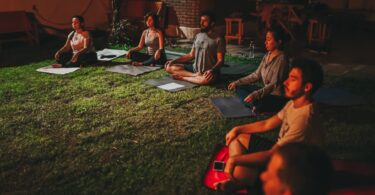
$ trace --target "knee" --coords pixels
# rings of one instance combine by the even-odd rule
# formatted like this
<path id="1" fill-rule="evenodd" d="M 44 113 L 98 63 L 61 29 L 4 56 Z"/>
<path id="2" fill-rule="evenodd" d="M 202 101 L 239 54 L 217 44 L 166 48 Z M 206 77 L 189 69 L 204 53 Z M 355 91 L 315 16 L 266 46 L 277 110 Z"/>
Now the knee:
<path id="1" fill-rule="evenodd" d="M 171 65 L 165 65 L 165 68 L 166 72 L 171 73 L 172 73 L 172 69 Z"/>
<path id="2" fill-rule="evenodd" d="M 238 135 L 236 139 L 239 140 L 237 141 L 241 143 L 241 145 L 242 145 L 246 148 L 248 148 L 248 144 L 250 139 L 251 134 L 241 134 L 239 135 Z"/>
<path id="3" fill-rule="evenodd" d="M 211 84 L 214 79 L 207 79 L 203 77 L 200 82 L 200 84 L 204 85 L 208 85 Z"/>

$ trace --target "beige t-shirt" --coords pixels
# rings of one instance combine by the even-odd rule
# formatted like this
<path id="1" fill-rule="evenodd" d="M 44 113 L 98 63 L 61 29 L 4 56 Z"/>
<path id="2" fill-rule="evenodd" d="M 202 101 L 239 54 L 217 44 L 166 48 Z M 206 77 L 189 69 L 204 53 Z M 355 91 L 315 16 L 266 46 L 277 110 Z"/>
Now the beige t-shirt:
<path id="1" fill-rule="evenodd" d="M 322 145 L 324 141 L 323 138 L 323 130 L 321 126 L 319 118 L 316 104 L 309 104 L 299 108 L 295 108 L 293 101 L 289 101 L 284 107 L 277 115 L 282 121 L 282 126 L 281 126 L 277 143 L 280 146 L 288 143 L 297 142 L 303 142 L 318 145 Z"/>

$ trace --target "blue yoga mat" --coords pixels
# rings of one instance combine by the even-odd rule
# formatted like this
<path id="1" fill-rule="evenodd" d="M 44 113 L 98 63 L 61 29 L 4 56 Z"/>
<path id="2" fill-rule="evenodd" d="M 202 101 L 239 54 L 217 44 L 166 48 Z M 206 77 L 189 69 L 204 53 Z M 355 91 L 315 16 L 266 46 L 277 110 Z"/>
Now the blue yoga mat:
<path id="1" fill-rule="evenodd" d="M 215 107 L 216 107 L 223 117 L 228 118 L 239 118 L 255 116 L 256 115 L 250 108 L 246 107 L 238 97 L 214 97 L 216 98 L 211 98 L 211 101 Z"/>
<path id="2" fill-rule="evenodd" d="M 355 95 L 346 90 L 337 88 L 319 88 L 314 95 L 314 99 L 316 102 L 330 105 L 341 106 L 346 106 L 361 105 L 365 104 L 365 100 L 361 97 L 357 95 Z"/>

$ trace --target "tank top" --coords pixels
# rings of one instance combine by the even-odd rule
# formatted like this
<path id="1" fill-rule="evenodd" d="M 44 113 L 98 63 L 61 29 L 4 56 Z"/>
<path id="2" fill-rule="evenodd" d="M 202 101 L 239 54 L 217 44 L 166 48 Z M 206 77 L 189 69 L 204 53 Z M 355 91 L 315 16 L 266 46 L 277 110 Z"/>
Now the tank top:
<path id="1" fill-rule="evenodd" d="M 70 44 L 74 54 L 78 52 L 79 51 L 84 48 L 84 39 L 89 39 L 90 41 L 89 48 L 87 52 L 94 52 L 95 50 L 95 49 L 93 45 L 93 41 L 90 35 L 87 31 L 81 32 L 83 33 L 78 33 L 74 31 L 72 32 L 71 32 L 69 36 L 70 40 Z"/>
<path id="2" fill-rule="evenodd" d="M 157 49 L 158 50 L 159 48 L 159 36 L 157 32 L 151 34 L 151 30 L 149 29 L 147 29 L 145 33 L 145 45 L 147 46 L 147 50 L 149 55 L 154 55 Z"/>

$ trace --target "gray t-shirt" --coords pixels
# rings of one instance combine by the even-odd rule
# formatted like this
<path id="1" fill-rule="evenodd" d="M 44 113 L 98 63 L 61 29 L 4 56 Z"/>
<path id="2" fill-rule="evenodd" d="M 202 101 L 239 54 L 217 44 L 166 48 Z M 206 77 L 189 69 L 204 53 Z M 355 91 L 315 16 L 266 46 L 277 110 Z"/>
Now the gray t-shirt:
<path id="1" fill-rule="evenodd" d="M 194 71 L 203 73 L 204 72 L 211 69 L 217 62 L 217 52 L 225 53 L 225 44 L 222 38 L 214 32 L 210 34 L 210 36 L 206 33 L 201 32 L 196 35 L 193 45 L 193 47 L 195 51 L 195 61 L 193 65 Z"/>
<path id="2" fill-rule="evenodd" d="M 280 129 L 279 136 L 277 143 L 280 146 L 288 143 L 295 142 L 303 142 L 318 145 L 322 145 L 324 141 L 323 138 L 323 131 L 322 127 L 321 127 L 316 104 L 310 104 L 303 106 L 299 108 L 295 108 L 292 99 L 285 106 L 277 115 L 282 121 L 282 125 Z"/>
<path id="3" fill-rule="evenodd" d="M 273 58 L 270 62 L 266 63 L 266 62 L 269 57 L 269 52 L 264 56 L 257 70 L 249 75 L 242 78 L 234 82 L 238 85 L 246 85 L 262 80 L 264 85 L 264 87 L 251 93 L 256 99 L 260 99 L 269 94 L 275 95 L 279 95 L 279 96 L 283 94 L 283 81 L 287 76 L 288 72 L 288 68 L 287 59 L 282 51 L 281 53 Z"/>

